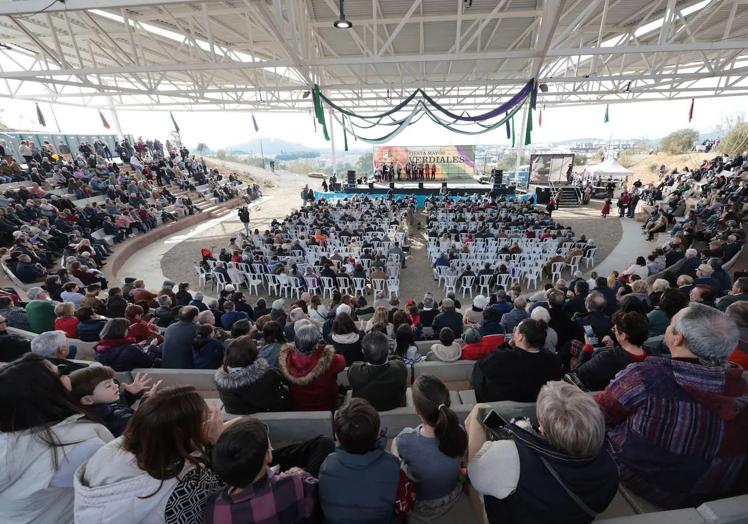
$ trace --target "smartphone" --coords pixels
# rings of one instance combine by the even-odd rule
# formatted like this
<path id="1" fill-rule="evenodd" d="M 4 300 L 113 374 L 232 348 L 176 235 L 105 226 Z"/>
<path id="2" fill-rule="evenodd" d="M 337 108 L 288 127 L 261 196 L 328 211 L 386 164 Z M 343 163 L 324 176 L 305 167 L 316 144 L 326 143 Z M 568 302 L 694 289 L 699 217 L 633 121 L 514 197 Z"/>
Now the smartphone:
<path id="1" fill-rule="evenodd" d="M 491 409 L 487 414 L 483 420 L 483 425 L 488 428 L 497 430 L 505 427 L 509 423 L 504 418 L 495 411 Z"/>
<path id="2" fill-rule="evenodd" d="M 596 335 L 591 325 L 584 325 L 583 328 L 589 342 L 592 346 L 596 346 L 599 345 L 599 340 Z"/>

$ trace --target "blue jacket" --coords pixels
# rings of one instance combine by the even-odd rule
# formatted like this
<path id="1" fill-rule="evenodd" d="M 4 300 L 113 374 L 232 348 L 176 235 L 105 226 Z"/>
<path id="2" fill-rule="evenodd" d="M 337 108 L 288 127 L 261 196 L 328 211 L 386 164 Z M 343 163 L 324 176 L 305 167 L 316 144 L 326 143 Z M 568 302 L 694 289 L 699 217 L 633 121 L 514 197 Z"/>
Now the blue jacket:
<path id="1" fill-rule="evenodd" d="M 224 349 L 223 343 L 219 340 L 213 337 L 209 337 L 201 341 L 201 345 L 195 344 L 193 347 L 193 365 L 194 369 L 217 369 L 223 361 Z"/>
<path id="2" fill-rule="evenodd" d="M 248 319 L 248 315 L 246 313 L 239 311 L 225 312 L 221 317 L 221 323 L 224 329 L 230 330 L 235 322 L 239 320 Z"/>
<path id="3" fill-rule="evenodd" d="M 400 473 L 400 461 L 383 449 L 377 449 L 364 454 L 352 454 L 338 447 L 335 452 L 327 456 L 319 471 L 319 499 L 325 522 L 329 524 L 383 524 L 395 522 L 394 507 Z"/>
<path id="4" fill-rule="evenodd" d="M 523 309 L 512 308 L 512 310 L 504 314 L 501 319 L 501 325 L 506 333 L 512 333 L 515 327 L 523 320 L 529 317 L 528 313 Z"/>

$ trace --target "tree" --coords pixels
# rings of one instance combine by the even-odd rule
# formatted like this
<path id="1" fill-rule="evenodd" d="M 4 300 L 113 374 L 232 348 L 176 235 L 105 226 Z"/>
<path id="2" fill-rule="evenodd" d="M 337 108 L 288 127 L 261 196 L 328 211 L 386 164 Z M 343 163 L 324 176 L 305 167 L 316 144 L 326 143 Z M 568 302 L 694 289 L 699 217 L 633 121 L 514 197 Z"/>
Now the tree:
<path id="1" fill-rule="evenodd" d="M 355 165 L 355 169 L 359 175 L 364 175 L 369 176 L 373 171 L 373 152 L 368 152 L 370 153 L 365 153 L 360 156 Z"/>
<path id="2" fill-rule="evenodd" d="M 197 148 L 198 153 L 202 155 L 204 151 L 208 150 L 209 149 L 207 145 L 205 143 L 201 142 L 197 144 Z"/>
<path id="3" fill-rule="evenodd" d="M 662 139 L 660 143 L 660 149 L 669 154 L 682 154 L 691 151 L 695 142 L 697 141 L 699 136 L 697 130 L 685 128 L 673 132 Z"/>
<path id="4" fill-rule="evenodd" d="M 222 160 L 226 159 L 227 155 L 226 151 L 223 149 L 219 149 L 216 153 L 216 157 Z"/>
<path id="5" fill-rule="evenodd" d="M 748 149 L 748 123 L 743 122 L 737 124 L 729 130 L 721 140 L 718 148 L 720 152 L 730 155 L 737 155 Z"/>

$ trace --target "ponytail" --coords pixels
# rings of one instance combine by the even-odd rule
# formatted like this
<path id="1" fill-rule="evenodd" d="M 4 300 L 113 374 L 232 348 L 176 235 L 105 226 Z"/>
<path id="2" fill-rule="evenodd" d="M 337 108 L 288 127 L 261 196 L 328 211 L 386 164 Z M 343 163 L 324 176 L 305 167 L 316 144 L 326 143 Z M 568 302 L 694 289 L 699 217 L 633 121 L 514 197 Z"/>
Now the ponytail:
<path id="1" fill-rule="evenodd" d="M 435 376 L 423 375 L 415 381 L 413 389 L 413 398 L 416 409 L 426 423 L 433 427 L 438 443 L 439 450 L 448 457 L 461 457 L 467 448 L 467 435 L 465 431 L 460 425 L 457 416 L 450 408 L 449 392 L 444 384 Z"/>

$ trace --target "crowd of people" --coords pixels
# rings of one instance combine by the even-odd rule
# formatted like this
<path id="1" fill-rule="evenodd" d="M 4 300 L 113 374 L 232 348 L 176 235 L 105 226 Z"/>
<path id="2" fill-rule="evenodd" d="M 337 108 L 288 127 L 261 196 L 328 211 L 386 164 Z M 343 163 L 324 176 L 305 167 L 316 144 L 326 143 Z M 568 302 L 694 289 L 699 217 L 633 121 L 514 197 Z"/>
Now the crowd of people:
<path id="1" fill-rule="evenodd" d="M 746 177 L 744 159 L 720 160 L 674 179 L 673 186 L 690 185 L 679 197 L 697 202 L 680 220 L 667 220 L 669 243 L 611 275 L 583 274 L 577 262 L 596 246 L 530 204 L 474 199 L 428 201 L 424 213 L 435 279 L 458 276 L 480 291 L 463 306 L 453 290 L 402 298 L 389 287 L 408 261 L 409 234 L 417 212 L 414 200 L 357 198 L 338 201 L 309 201 L 262 232 L 248 228 L 217 253 L 203 249 L 200 269 L 217 281 L 215 300 L 186 283 L 166 280 L 160 290 L 148 290 L 141 279 L 127 277 L 117 286 L 102 280 L 49 279 L 28 291 L 26 301 L 12 289 L 0 297 L 0 381 L 0 453 L 9 458 L 0 482 L 0 520 L 16 522 L 99 522 L 119 517 L 151 522 L 394 522 L 407 517 L 429 521 L 450 512 L 468 483 L 482 497 L 489 522 L 589 522 L 609 505 L 620 484 L 666 510 L 685 507 L 734 494 L 748 451 L 748 385 L 743 375 L 748 366 L 748 277 L 731 278 L 722 266 L 742 251 Z M 334 411 L 334 441 L 321 436 L 273 450 L 270 429 L 254 414 L 283 411 Z M 470 381 L 477 403 L 465 421 L 458 420 L 447 386 L 438 377 L 411 372 L 422 361 L 475 360 Z M 225 412 L 237 416 L 228 421 L 191 386 L 167 387 L 140 371 L 118 384 L 118 373 L 157 368 L 210 370 Z M 411 404 L 420 424 L 388 436 L 378 413 Z M 90 241 L 68 269 L 69 276 L 103 263 L 105 255 Z M 503 413 L 500 401 L 535 403 L 527 418 Z M 296 290 L 289 298 L 251 299 L 255 280 L 277 298 L 283 285 Z M 540 268 L 539 290 L 528 292 L 526 265 Z M 94 363 L 75 358 L 85 342 L 93 342 Z M 33 252 L 42 261 L 54 262 L 57 252 Z M 561 278 L 554 266 L 573 266 L 568 278 Z M 655 194 L 651 215 L 665 213 Z M 37 333 L 30 341 L 11 328 Z"/>

